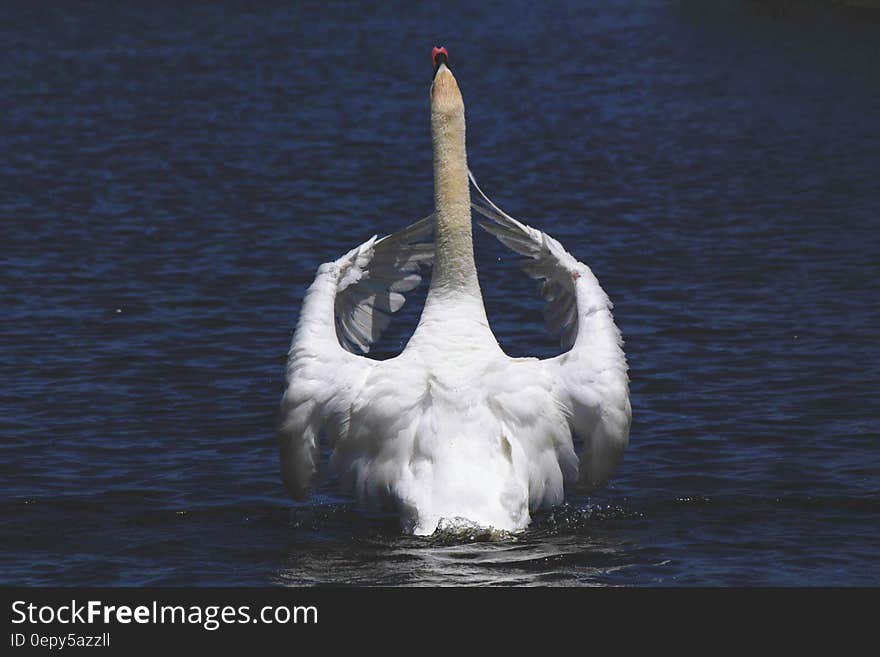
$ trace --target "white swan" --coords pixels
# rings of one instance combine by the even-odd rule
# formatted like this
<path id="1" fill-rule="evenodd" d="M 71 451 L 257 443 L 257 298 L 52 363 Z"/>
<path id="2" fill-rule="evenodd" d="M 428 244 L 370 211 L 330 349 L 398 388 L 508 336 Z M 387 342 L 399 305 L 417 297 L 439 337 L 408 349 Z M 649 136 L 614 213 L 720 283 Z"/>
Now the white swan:
<path id="1" fill-rule="evenodd" d="M 435 74 L 430 94 L 434 168 L 435 213 L 392 235 L 370 239 L 333 262 L 321 265 L 304 299 L 289 355 L 279 440 L 283 479 L 292 496 L 303 498 L 311 490 L 319 459 L 319 436 L 325 433 L 332 451 L 330 466 L 339 476 L 342 489 L 369 510 L 397 510 L 404 530 L 418 534 L 432 534 L 442 519 L 459 519 L 500 530 L 517 531 L 530 524 L 530 510 L 562 503 L 565 486 L 579 484 L 588 490 L 604 485 L 618 466 L 628 442 L 631 418 L 626 361 L 608 297 L 589 268 L 572 257 L 555 239 L 510 217 L 487 199 L 471 177 L 480 201 L 472 206 L 487 220 L 480 224 L 511 249 L 526 257 L 525 272 L 542 280 L 549 328 L 560 334 L 566 353 L 550 359 L 510 358 L 501 350 L 488 324 L 473 258 L 469 173 L 466 162 L 464 105 L 444 49 L 434 49 Z M 354 354 L 368 351 L 405 300 L 402 293 L 419 285 L 419 268 L 434 265 L 427 299 L 417 328 L 401 355 L 382 362 Z M 574 437 L 583 442 L 579 460 L 574 450 Z M 433 233 L 434 243 L 423 241 Z"/>

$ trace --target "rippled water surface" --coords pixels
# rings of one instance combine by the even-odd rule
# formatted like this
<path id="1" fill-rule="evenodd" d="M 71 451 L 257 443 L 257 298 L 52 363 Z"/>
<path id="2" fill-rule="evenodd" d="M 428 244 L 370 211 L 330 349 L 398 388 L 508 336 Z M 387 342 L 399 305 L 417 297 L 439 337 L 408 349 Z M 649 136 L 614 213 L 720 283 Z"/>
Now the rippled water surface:
<path id="1" fill-rule="evenodd" d="M 468 3 L 449 0 L 413 11 L 408 3 L 192 3 L 184 9 L 157 2 L 111 9 L 104 3 L 6 3 L 0 10 L 0 202 L 3 320 L 0 324 L 1 582 L 9 584 L 696 584 L 880 584 L 880 361 L 878 357 L 880 224 L 880 14 L 795 3 L 721 2 L 555 3 Z M 310 504 L 291 503 L 281 485 L 274 436 L 286 352 L 302 294 L 317 267 L 375 233 L 387 233 L 432 210 L 432 182 L 428 116 L 429 50 L 436 42 L 447 45 L 467 104 L 469 161 L 486 192 L 513 215 L 548 231 L 593 269 L 611 296 L 631 367 L 634 423 L 627 457 L 610 487 L 592 498 L 574 495 L 519 536 L 441 534 L 427 539 L 401 536 L 393 519 L 364 516 L 327 481 Z M 477 235 L 478 264 L 488 312 L 502 346 L 512 355 L 552 355 L 558 348 L 543 332 L 535 288 L 492 237 Z M 378 358 L 398 352 L 419 316 L 417 294 L 379 347 Z"/>

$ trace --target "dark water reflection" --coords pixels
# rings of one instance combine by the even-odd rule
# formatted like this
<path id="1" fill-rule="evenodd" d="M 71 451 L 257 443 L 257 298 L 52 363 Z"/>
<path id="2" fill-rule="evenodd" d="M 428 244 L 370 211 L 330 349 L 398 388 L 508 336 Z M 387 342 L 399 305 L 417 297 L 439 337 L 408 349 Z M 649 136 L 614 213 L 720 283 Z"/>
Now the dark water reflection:
<path id="1" fill-rule="evenodd" d="M 428 538 L 400 536 L 393 520 L 389 520 L 387 529 L 361 540 L 329 547 L 325 553 L 317 554 L 309 550 L 292 549 L 290 564 L 278 573 L 277 583 L 300 585 L 332 581 L 362 584 L 438 586 L 443 585 L 469 586 L 492 585 L 562 585 L 603 583 L 613 572 L 633 565 L 622 545 L 611 536 L 560 530 L 560 523 L 573 521 L 576 516 L 589 516 L 591 512 L 564 508 L 542 518 L 526 533 L 502 534 L 474 528 L 470 531 L 441 531 Z"/>

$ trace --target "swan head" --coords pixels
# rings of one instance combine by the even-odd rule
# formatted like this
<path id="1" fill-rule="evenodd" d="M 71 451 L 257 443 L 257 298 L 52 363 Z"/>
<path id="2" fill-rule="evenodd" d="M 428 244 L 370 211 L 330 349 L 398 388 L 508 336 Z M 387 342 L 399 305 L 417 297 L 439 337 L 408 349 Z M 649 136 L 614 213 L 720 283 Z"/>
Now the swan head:
<path id="1" fill-rule="evenodd" d="M 448 53 L 445 48 L 439 48 L 435 47 L 432 52 L 432 62 L 434 69 L 434 76 L 430 93 L 432 117 L 439 119 L 446 119 L 459 117 L 463 118 L 464 112 L 463 100 L 456 80 L 448 66 Z"/>

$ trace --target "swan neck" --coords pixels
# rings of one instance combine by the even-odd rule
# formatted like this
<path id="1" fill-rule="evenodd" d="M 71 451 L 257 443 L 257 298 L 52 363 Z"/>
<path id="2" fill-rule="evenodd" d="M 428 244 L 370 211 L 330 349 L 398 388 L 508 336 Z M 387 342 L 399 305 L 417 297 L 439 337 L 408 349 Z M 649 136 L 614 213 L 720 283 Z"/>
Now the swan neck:
<path id="1" fill-rule="evenodd" d="M 433 273 L 430 287 L 419 325 L 409 345 L 423 344 L 436 345 L 438 339 L 444 344 L 443 354 L 453 353 L 456 346 L 470 349 L 475 345 L 497 345 L 489 327 L 477 276 L 473 249 L 469 182 L 465 141 L 465 118 L 463 101 L 455 79 L 445 65 L 440 65 L 431 90 L 431 122 L 433 153 L 435 221 Z M 477 334 L 482 339 L 475 341 Z"/>
<path id="2" fill-rule="evenodd" d="M 480 295 L 475 264 L 472 238 L 470 196 L 466 157 L 464 112 L 462 107 L 460 112 L 450 115 L 439 112 L 432 112 L 433 161 L 434 169 L 434 194 L 436 223 L 435 230 L 435 255 L 432 288 L 442 289 L 446 292 L 462 292 Z"/>

